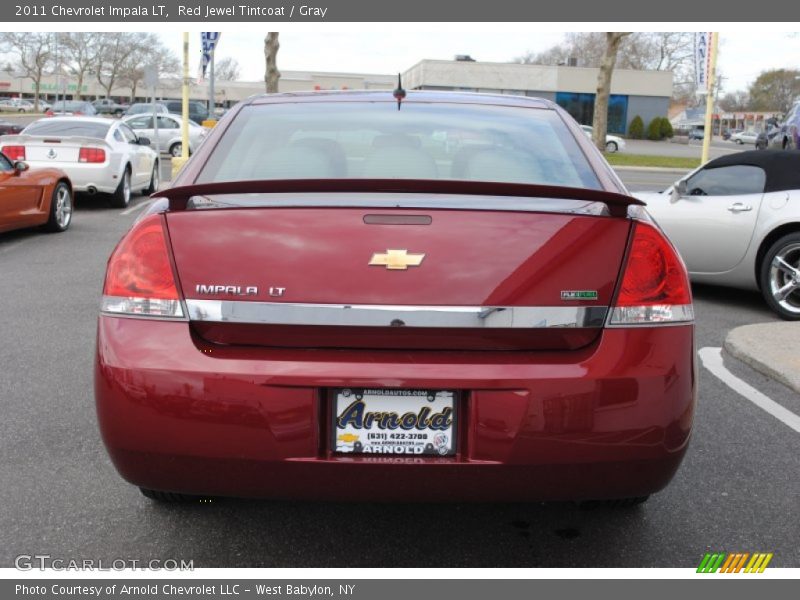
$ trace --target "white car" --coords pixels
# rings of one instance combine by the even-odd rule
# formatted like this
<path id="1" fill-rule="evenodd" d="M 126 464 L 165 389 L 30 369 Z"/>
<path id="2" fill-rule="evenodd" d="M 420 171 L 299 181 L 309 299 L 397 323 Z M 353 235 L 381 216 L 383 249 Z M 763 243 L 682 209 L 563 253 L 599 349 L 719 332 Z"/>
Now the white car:
<path id="1" fill-rule="evenodd" d="M 27 100 L 15 98 L 0 101 L 0 110 L 8 112 L 17 112 L 21 113 L 32 112 L 34 109 L 34 104 Z"/>
<path id="2" fill-rule="evenodd" d="M 626 145 L 625 140 L 617 136 L 606 134 L 606 151 L 611 153 L 624 150 Z M 593 127 L 586 125 L 580 125 L 581 128 L 591 140 L 592 139 L 593 133 Z"/>
<path id="3" fill-rule="evenodd" d="M 111 194 L 113 206 L 124 207 L 129 204 L 133 190 L 140 190 L 149 194 L 157 190 L 159 183 L 159 167 L 157 154 L 149 147 L 150 141 L 144 137 L 138 137 L 128 125 L 122 122 L 98 117 L 55 117 L 38 120 L 30 124 L 18 135 L 2 137 L 2 150 L 12 161 L 25 160 L 31 168 L 52 167 L 61 169 L 69 176 L 76 192 Z"/>
<path id="4" fill-rule="evenodd" d="M 157 115 L 158 135 L 157 141 L 152 114 L 141 114 L 127 117 L 123 119 L 137 134 L 151 139 L 153 145 L 157 143 L 161 152 L 167 153 L 174 157 L 182 156 L 182 128 L 183 120 L 181 116 L 170 114 L 161 114 Z M 189 154 L 193 153 L 199 146 L 207 134 L 207 129 L 189 120 Z"/>
<path id="5" fill-rule="evenodd" d="M 761 291 L 768 305 L 784 319 L 800 320 L 800 152 L 773 150 L 768 152 L 752 150 L 730 154 L 716 158 L 683 177 L 661 193 L 644 192 L 633 194 L 646 203 L 648 212 L 669 236 L 684 260 L 693 281 Z"/>
<path id="6" fill-rule="evenodd" d="M 759 134 L 756 132 L 751 130 L 749 131 L 745 131 L 732 134 L 729 140 L 740 145 L 745 144 L 755 144 Z"/>

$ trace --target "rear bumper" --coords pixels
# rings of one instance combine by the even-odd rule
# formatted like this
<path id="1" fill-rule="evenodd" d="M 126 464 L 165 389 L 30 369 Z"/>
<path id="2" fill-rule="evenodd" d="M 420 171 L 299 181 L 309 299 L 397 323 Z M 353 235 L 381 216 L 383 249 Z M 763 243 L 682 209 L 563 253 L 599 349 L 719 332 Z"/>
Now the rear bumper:
<path id="1" fill-rule="evenodd" d="M 119 181 L 109 164 L 93 164 L 89 163 L 29 161 L 30 168 L 55 168 L 60 169 L 68 175 L 76 192 L 85 192 L 91 189 L 101 193 L 113 193 L 119 185 Z"/>
<path id="2" fill-rule="evenodd" d="M 118 472 L 131 483 L 152 489 L 201 494 L 285 498 L 383 500 L 574 500 L 638 496 L 656 492 L 669 482 L 682 460 L 690 435 L 695 402 L 695 373 L 692 325 L 605 330 L 595 345 L 575 352 L 412 352 L 318 351 L 210 346 L 192 335 L 189 324 L 100 316 L 98 330 L 95 388 L 100 430 Z M 462 390 L 457 457 L 445 458 L 332 455 L 329 450 L 329 391 L 336 387 L 388 387 Z"/>

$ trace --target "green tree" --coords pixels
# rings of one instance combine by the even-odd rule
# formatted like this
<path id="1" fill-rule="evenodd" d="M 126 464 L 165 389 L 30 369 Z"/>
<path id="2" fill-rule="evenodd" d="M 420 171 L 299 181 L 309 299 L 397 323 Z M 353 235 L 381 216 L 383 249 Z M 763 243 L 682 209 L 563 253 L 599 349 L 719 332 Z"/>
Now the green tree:
<path id="1" fill-rule="evenodd" d="M 658 141 L 662 139 L 661 132 L 661 117 L 654 117 L 650 122 L 648 126 L 647 135 L 648 139 L 652 141 Z"/>
<path id="2" fill-rule="evenodd" d="M 644 139 L 644 124 L 642 118 L 637 114 L 630 123 L 628 130 L 628 134 L 631 139 Z"/>
<path id="3" fill-rule="evenodd" d="M 792 69 L 774 69 L 762 72 L 751 85 L 749 90 L 750 102 L 750 108 L 755 111 L 788 111 L 794 101 L 800 94 L 800 70 Z"/>
<path id="4" fill-rule="evenodd" d="M 661 117 L 660 126 L 660 134 L 663 139 L 667 139 L 672 138 L 674 134 L 672 125 L 667 117 Z"/>

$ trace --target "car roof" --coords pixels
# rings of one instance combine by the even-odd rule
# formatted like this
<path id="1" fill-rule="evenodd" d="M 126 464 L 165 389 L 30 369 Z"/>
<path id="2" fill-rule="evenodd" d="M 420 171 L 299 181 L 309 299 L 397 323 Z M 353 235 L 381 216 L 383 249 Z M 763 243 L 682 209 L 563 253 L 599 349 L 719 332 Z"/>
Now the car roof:
<path id="1" fill-rule="evenodd" d="M 731 166 L 754 166 L 762 168 L 765 172 L 766 178 L 764 193 L 769 192 L 800 189 L 800 152 L 793 150 L 753 150 L 725 155 L 709 161 L 704 168 L 709 169 Z"/>
<path id="2" fill-rule="evenodd" d="M 414 90 L 406 92 L 406 96 L 403 102 L 446 103 L 495 105 L 550 109 L 556 106 L 553 102 L 542 98 L 502 94 L 495 94 L 449 91 L 420 91 Z M 253 105 L 294 102 L 397 102 L 392 91 L 382 90 L 340 90 L 335 91 L 322 91 L 292 92 L 273 94 L 262 94 L 251 96 L 245 103 Z"/>

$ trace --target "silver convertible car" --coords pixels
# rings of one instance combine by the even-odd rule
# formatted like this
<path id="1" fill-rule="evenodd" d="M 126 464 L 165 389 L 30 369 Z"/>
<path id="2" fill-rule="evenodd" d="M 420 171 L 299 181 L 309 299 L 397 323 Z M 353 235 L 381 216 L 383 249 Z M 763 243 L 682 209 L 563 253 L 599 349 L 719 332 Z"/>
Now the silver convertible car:
<path id="1" fill-rule="evenodd" d="M 800 320 L 800 151 L 748 151 L 724 156 L 713 160 L 687 175 L 663 192 L 633 194 L 646 203 L 648 211 L 676 245 L 687 266 L 693 281 L 705 283 L 760 290 L 769 306 L 785 320 Z"/>
<path id="2" fill-rule="evenodd" d="M 158 157 L 150 147 L 150 139 L 136 135 L 128 125 L 119 121 L 105 118 L 68 116 L 41 119 L 30 124 L 19 135 L 2 137 L 2 152 L 13 161 L 24 160 L 33 168 L 55 167 L 62 170 L 71 178 L 75 192 L 110 194 L 113 206 L 124 207 L 129 204 L 133 192 L 152 193 L 158 189 L 159 181 Z"/>

